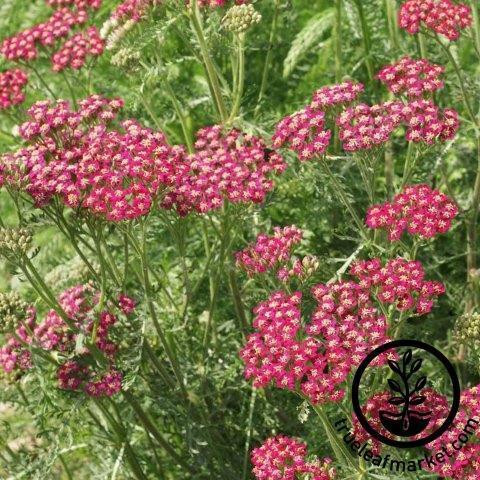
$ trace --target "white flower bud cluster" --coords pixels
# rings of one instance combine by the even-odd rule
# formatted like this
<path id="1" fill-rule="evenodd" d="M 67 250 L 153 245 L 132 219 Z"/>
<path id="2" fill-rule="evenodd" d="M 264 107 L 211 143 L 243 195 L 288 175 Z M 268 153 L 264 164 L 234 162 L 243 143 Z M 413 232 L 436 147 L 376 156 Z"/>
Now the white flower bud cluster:
<path id="1" fill-rule="evenodd" d="M 480 314 L 475 312 L 474 313 L 468 314 L 463 315 L 457 319 L 454 332 L 455 337 L 459 342 L 466 343 L 471 343 L 480 340 Z"/>
<path id="2" fill-rule="evenodd" d="M 21 253 L 26 254 L 30 247 L 32 240 L 32 234 L 30 230 L 25 228 L 0 228 L 0 250 L 15 253 Z"/>
<path id="3" fill-rule="evenodd" d="M 140 52 L 134 50 L 130 48 L 120 48 L 112 57 L 110 61 L 112 65 L 122 68 L 126 68 L 131 70 L 135 69 L 138 65 L 138 61 L 140 58 Z"/>
<path id="4" fill-rule="evenodd" d="M 222 20 L 223 25 L 226 30 L 236 33 L 242 33 L 249 29 L 251 25 L 255 24 L 260 22 L 262 17 L 254 8 L 252 4 L 233 5 L 227 12 Z"/>
<path id="5" fill-rule="evenodd" d="M 118 44 L 121 40 L 134 26 L 137 22 L 133 19 L 129 19 L 122 24 L 120 24 L 116 18 L 109 18 L 102 26 L 100 30 L 100 36 L 104 39 L 106 44 L 105 46 L 106 50 L 113 50 Z"/>
<path id="6" fill-rule="evenodd" d="M 16 292 L 0 293 L 0 331 L 5 332 L 13 331 L 25 317 L 28 306 L 28 304 L 21 299 L 19 295 Z"/>
<path id="7" fill-rule="evenodd" d="M 312 255 L 306 255 L 302 260 L 302 265 L 306 276 L 309 276 L 313 274 L 319 267 L 319 261 L 317 257 Z"/>

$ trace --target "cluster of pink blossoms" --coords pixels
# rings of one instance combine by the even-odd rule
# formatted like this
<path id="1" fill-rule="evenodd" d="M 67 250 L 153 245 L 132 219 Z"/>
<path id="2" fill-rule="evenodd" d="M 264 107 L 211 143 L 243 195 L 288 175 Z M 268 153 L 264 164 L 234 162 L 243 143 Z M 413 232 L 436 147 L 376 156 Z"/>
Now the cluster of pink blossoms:
<path id="1" fill-rule="evenodd" d="M 367 150 L 383 144 L 389 140 L 392 133 L 399 125 L 406 125 L 406 139 L 413 142 L 431 144 L 438 140 L 445 141 L 454 137 L 459 127 L 458 113 L 452 109 L 441 110 L 431 100 L 415 99 L 405 104 L 399 101 L 393 101 L 371 106 L 364 104 L 357 105 L 349 108 L 339 115 L 337 122 L 340 128 L 339 136 L 346 151 L 352 151 Z"/>
<path id="2" fill-rule="evenodd" d="M 326 111 L 335 107 L 344 105 L 353 102 L 363 90 L 363 85 L 349 81 L 338 85 L 324 87 L 314 93 L 311 103 L 299 112 L 284 118 L 277 124 L 272 140 L 274 148 L 287 147 L 298 154 L 300 160 L 307 160 L 326 151 L 331 137 L 331 131 L 325 129 L 325 119 Z"/>
<path id="3" fill-rule="evenodd" d="M 73 69 L 80 69 L 85 65 L 87 56 L 93 57 L 102 55 L 104 48 L 104 43 L 100 36 L 96 27 L 91 27 L 84 32 L 79 32 L 66 41 L 62 47 L 52 56 L 53 70 L 59 72 L 69 67 Z"/>
<path id="4" fill-rule="evenodd" d="M 52 8 L 57 9 L 70 6 L 74 6 L 81 10 L 85 10 L 89 8 L 96 9 L 100 8 L 101 4 L 102 4 L 102 0 L 45 0 L 46 4 Z"/>
<path id="5" fill-rule="evenodd" d="M 394 304 L 399 311 L 415 310 L 418 315 L 428 314 L 433 306 L 433 302 L 436 297 L 445 293 L 445 287 L 441 282 L 424 280 L 425 272 L 420 261 L 408 261 L 402 258 L 390 259 L 384 266 L 379 259 L 359 261 L 353 264 L 350 269 L 350 274 L 359 279 L 359 285 L 366 290 L 372 292 L 380 302 L 387 304 Z"/>
<path id="6" fill-rule="evenodd" d="M 426 447 L 433 452 L 439 452 L 445 447 L 447 451 L 444 462 L 436 464 L 433 470 L 438 475 L 456 480 L 478 480 L 480 477 L 480 439 L 478 422 L 480 422 L 480 386 L 478 385 L 462 391 L 460 402 L 460 407 L 453 424 L 445 433 L 431 443 Z M 465 435 L 467 430 L 470 435 Z M 460 450 L 457 449 L 461 446 Z"/>
<path id="7" fill-rule="evenodd" d="M 38 46 L 57 48 L 57 40 L 68 37 L 75 27 L 87 23 L 89 16 L 88 10 L 99 8 L 102 0 L 46 0 L 51 7 L 57 8 L 46 22 L 40 23 L 18 33 L 4 40 L 0 47 L 0 53 L 8 60 L 14 61 L 18 60 L 31 61 L 38 57 Z M 55 71 L 59 71 L 69 66 L 77 69 L 83 67 L 87 55 L 100 55 L 103 50 L 103 42 L 100 38 L 95 27 L 91 27 L 85 32 L 73 36 L 64 42 L 52 57 L 52 63 Z"/>
<path id="8" fill-rule="evenodd" d="M 470 7 L 461 3 L 457 4 L 450 0 L 408 0 L 401 5 L 399 13 L 399 19 L 400 27 L 411 34 L 415 34 L 419 32 L 422 24 L 428 29 L 444 36 L 450 40 L 458 40 L 461 30 L 469 27 L 472 23 L 472 12 Z"/>
<path id="9" fill-rule="evenodd" d="M 432 388 L 426 388 L 422 390 L 422 394 L 425 398 L 423 403 L 415 406 L 415 411 L 422 413 L 427 412 L 431 412 L 430 422 L 424 431 L 420 434 L 412 437 L 412 439 L 423 438 L 432 433 L 439 428 L 448 414 L 450 407 L 447 399 Z M 366 401 L 362 406 L 362 411 L 368 422 L 376 431 L 387 438 L 393 437 L 384 427 L 379 416 L 381 411 L 394 411 L 395 409 L 388 401 L 391 396 L 391 392 L 386 391 L 375 394 Z M 378 440 L 372 437 L 360 424 L 355 414 L 352 414 L 353 432 L 356 440 L 361 443 L 371 441 L 372 445 L 372 451 L 378 455 L 381 451 L 383 444 Z"/>
<path id="10" fill-rule="evenodd" d="M 349 108 L 342 112 L 337 118 L 336 123 L 340 128 L 339 137 L 342 142 L 344 150 L 349 151 L 367 150 L 376 146 L 386 143 L 389 139 L 392 133 L 400 124 L 402 119 L 401 112 L 403 103 L 394 101 L 370 106 L 366 104 L 360 104 Z"/>
<path id="11" fill-rule="evenodd" d="M 136 218 L 149 212 L 154 200 L 159 192 L 178 184 L 177 179 L 184 176 L 189 168 L 182 162 L 183 148 L 169 146 L 163 134 L 144 127 L 132 120 L 122 122 L 123 132 L 109 127 L 123 103 L 119 100 L 109 100 L 99 96 L 93 96 L 79 102 L 79 111 L 73 111 L 67 102 L 60 101 L 53 105 L 49 101 L 35 103 L 27 112 L 31 120 L 21 126 L 20 135 L 33 144 L 1 158 L 1 182 L 23 190 L 33 197 L 38 208 L 44 206 L 56 195 L 70 208 L 83 208 L 110 221 L 119 221 Z"/>
<path id="12" fill-rule="evenodd" d="M 396 241 L 400 239 L 403 232 L 407 231 L 410 235 L 418 235 L 424 238 L 431 238 L 440 233 L 445 233 L 450 229 L 452 221 L 458 213 L 458 209 L 454 202 L 446 195 L 423 184 L 406 186 L 401 193 L 394 197 L 393 201 L 371 206 L 367 212 L 366 223 L 369 228 L 376 229 L 381 228 L 387 230 L 389 241 Z"/>
<path id="13" fill-rule="evenodd" d="M 50 310 L 42 322 L 37 323 L 35 311 L 31 308 L 26 319 L 16 330 L 16 336 L 6 334 L 6 345 L 0 349 L 0 365 L 6 373 L 16 370 L 25 370 L 31 367 L 31 355 L 26 345 L 33 345 L 46 351 L 55 351 L 63 360 L 57 371 L 57 377 L 60 388 L 68 390 L 84 391 L 91 396 L 110 396 L 120 391 L 122 376 L 115 366 L 118 345 L 111 340 L 112 329 L 117 322 L 117 316 L 109 310 L 95 311 L 99 295 L 90 285 L 77 285 L 60 294 L 58 302 L 69 319 L 68 323 L 56 310 Z M 103 371 L 98 371 L 92 367 L 89 359 L 92 354 L 86 346 L 79 352 L 77 343 L 79 333 L 93 339 L 97 349 L 104 354 L 107 364 Z M 117 307 L 126 314 L 133 312 L 135 301 L 124 295 L 120 295 Z"/>
<path id="14" fill-rule="evenodd" d="M 0 73 L 0 110 L 9 108 L 12 106 L 22 103 L 25 99 L 24 88 L 28 81 L 27 73 L 20 69 L 12 69 Z"/>
<path id="15" fill-rule="evenodd" d="M 379 345 L 388 341 L 386 319 L 379 315 L 370 300 L 368 293 L 353 282 L 338 282 L 331 284 L 314 286 L 312 290 L 317 306 L 309 322 L 302 322 L 300 306 L 302 297 L 301 292 L 295 292 L 291 295 L 281 291 L 274 292 L 267 301 L 261 303 L 254 309 L 255 317 L 253 325 L 256 331 L 248 337 L 246 345 L 242 348 L 240 355 L 245 364 L 245 375 L 247 379 L 253 378 L 253 387 L 262 388 L 272 383 L 278 388 L 295 390 L 299 387 L 303 394 L 316 404 L 341 401 L 345 393 L 341 386 L 349 374 L 369 352 Z"/>
<path id="16" fill-rule="evenodd" d="M 252 450 L 251 457 L 253 468 L 253 474 L 257 480 L 296 480 L 301 477 L 305 476 L 310 480 L 334 480 L 336 477 L 336 471 L 328 457 L 322 460 L 316 459 L 309 461 L 307 459 L 307 445 L 294 439 L 283 435 L 279 435 L 268 439 L 259 447 Z"/>
<path id="17" fill-rule="evenodd" d="M 434 104 L 431 100 L 418 99 L 412 101 L 405 106 L 402 111 L 407 129 L 406 134 L 406 140 L 414 142 L 422 142 L 430 145 L 438 140 L 445 141 L 454 138 L 459 127 L 458 113 L 455 110 L 447 108 L 442 110 Z"/>
<path id="18" fill-rule="evenodd" d="M 160 0 L 124 0 L 121 4 L 117 6 L 113 12 L 111 17 L 119 21 L 134 20 L 132 21 L 136 22 L 140 21 L 149 7 L 157 3 L 160 3 Z"/>
<path id="19" fill-rule="evenodd" d="M 336 471 L 332 464 L 332 462 L 328 457 L 322 460 L 316 459 L 309 461 L 307 459 L 307 446 L 303 443 L 284 435 L 278 435 L 268 439 L 259 447 L 253 449 L 251 455 L 254 476 L 258 480 L 296 480 L 305 474 L 309 480 L 334 480 L 336 477 Z"/>
<path id="20" fill-rule="evenodd" d="M 250 275 L 266 272 L 279 266 L 279 264 L 287 262 L 290 258 L 292 248 L 301 241 L 303 232 L 293 225 L 282 228 L 278 227 L 274 227 L 274 235 L 270 236 L 263 234 L 258 235 L 255 244 L 249 246 L 243 250 L 236 253 L 236 264 L 243 269 Z"/>
<path id="21" fill-rule="evenodd" d="M 424 59 L 415 60 L 407 56 L 393 64 L 385 66 L 378 72 L 377 77 L 382 83 L 384 83 L 391 92 L 397 95 L 405 93 L 412 98 L 421 97 L 425 92 L 429 94 L 443 87 L 444 83 L 439 78 L 444 71 L 444 67 L 440 65 L 430 63 L 428 60 Z"/>
<path id="22" fill-rule="evenodd" d="M 18 373 L 32 368 L 31 354 L 28 348 L 25 348 L 24 344 L 31 344 L 31 338 L 28 332 L 32 331 L 35 326 L 36 318 L 36 310 L 32 307 L 28 307 L 25 318 L 22 324 L 17 327 L 14 335 L 7 333 L 4 338 L 5 344 L 0 349 L 0 367 L 5 373 L 9 374 L 13 372 Z"/>
<path id="23" fill-rule="evenodd" d="M 264 201 L 265 197 L 273 188 L 273 181 L 269 178 L 270 174 L 282 173 L 287 165 L 279 154 L 266 148 L 265 141 L 259 137 L 243 133 L 234 129 L 226 133 L 222 133 L 222 127 L 218 125 L 202 128 L 197 133 L 197 140 L 195 144 L 195 153 L 185 156 L 185 165 L 189 167 L 187 174 L 182 176 L 176 187 L 167 192 L 162 202 L 163 208 L 175 208 L 180 215 L 185 215 L 192 211 L 203 213 L 220 208 L 226 200 L 235 203 L 260 203 Z"/>

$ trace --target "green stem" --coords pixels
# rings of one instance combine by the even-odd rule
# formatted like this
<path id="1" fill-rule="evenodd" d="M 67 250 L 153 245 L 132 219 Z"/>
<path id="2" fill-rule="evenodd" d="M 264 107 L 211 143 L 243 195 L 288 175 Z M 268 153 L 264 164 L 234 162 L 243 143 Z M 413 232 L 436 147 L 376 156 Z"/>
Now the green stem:
<path id="1" fill-rule="evenodd" d="M 183 110 L 182 106 L 180 104 L 168 79 L 164 79 L 163 83 L 164 83 L 168 96 L 169 96 L 173 106 L 181 125 L 182 131 L 187 148 L 189 153 L 193 153 L 194 149 L 192 139 Z"/>
<path id="2" fill-rule="evenodd" d="M 465 83 L 461 69 L 450 50 L 450 46 L 446 47 L 437 34 L 433 37 L 448 57 L 449 61 L 453 67 L 457 76 L 462 94 L 463 100 L 468 113 L 468 115 L 475 126 L 478 127 L 478 121 L 469 100 L 469 96 L 466 90 Z"/>
<path id="3" fill-rule="evenodd" d="M 150 433 L 157 442 L 170 456 L 173 460 L 191 472 L 192 470 L 191 466 L 185 462 L 182 456 L 180 456 L 164 438 L 148 415 L 134 397 L 129 391 L 122 391 L 123 396 L 131 406 L 147 431 Z"/>
<path id="4" fill-rule="evenodd" d="M 317 414 L 324 428 L 327 435 L 329 441 L 337 457 L 337 460 L 341 461 L 346 462 L 347 465 L 355 470 L 359 473 L 363 473 L 360 469 L 358 465 L 351 454 L 348 450 L 345 444 L 336 431 L 330 422 L 328 417 L 321 406 L 313 405 L 312 407 Z"/>
<path id="5" fill-rule="evenodd" d="M 359 16 L 362 32 L 362 38 L 365 56 L 365 61 L 367 69 L 369 80 L 372 82 L 374 78 L 374 70 L 372 62 L 370 48 L 371 50 L 370 41 L 370 37 L 362 3 L 363 0 L 355 0 Z"/>
<path id="6" fill-rule="evenodd" d="M 229 123 L 237 116 L 240 106 L 243 93 L 245 76 L 245 56 L 244 52 L 245 46 L 245 33 L 241 33 L 236 36 L 237 50 L 238 61 L 237 64 L 238 65 L 237 74 L 236 90 L 234 94 L 234 100 L 231 113 L 229 117 Z"/>
<path id="7" fill-rule="evenodd" d="M 201 19 L 199 10 L 197 0 L 193 0 L 189 15 L 194 32 L 198 41 L 204 65 L 206 72 L 212 98 L 217 109 L 222 124 L 227 120 L 227 114 L 219 83 L 218 76 L 209 53 L 203 30 L 201 23 Z"/>
<path id="8" fill-rule="evenodd" d="M 248 463 L 250 450 L 250 446 L 252 431 L 253 419 L 253 415 L 255 407 L 255 403 L 257 394 L 257 389 L 253 388 L 252 389 L 250 400 L 249 411 L 247 423 L 246 439 L 245 444 L 243 463 L 243 472 L 242 479 L 247 480 L 248 476 Z"/>
<path id="9" fill-rule="evenodd" d="M 255 106 L 254 117 L 258 115 L 261 105 L 267 86 L 272 55 L 275 38 L 277 27 L 280 8 L 280 0 L 275 0 L 275 8 L 270 30 L 269 40 L 267 48 L 267 53 L 265 57 L 265 61 L 263 69 L 261 84 L 256 107 Z"/>
<path id="10" fill-rule="evenodd" d="M 385 0 L 387 17 L 389 34 L 390 42 L 390 46 L 394 51 L 398 50 L 399 40 L 398 41 L 399 35 L 398 28 L 397 13 L 396 15 L 397 8 L 395 0 Z"/>
<path id="11" fill-rule="evenodd" d="M 324 155 L 320 157 L 320 162 L 326 174 L 331 181 L 334 187 L 334 191 L 337 196 L 341 202 L 350 213 L 355 223 L 359 229 L 362 235 L 364 234 L 364 227 L 363 223 L 358 216 L 353 207 L 351 203 L 348 199 L 346 195 L 343 187 L 337 179 L 331 170 Z"/>

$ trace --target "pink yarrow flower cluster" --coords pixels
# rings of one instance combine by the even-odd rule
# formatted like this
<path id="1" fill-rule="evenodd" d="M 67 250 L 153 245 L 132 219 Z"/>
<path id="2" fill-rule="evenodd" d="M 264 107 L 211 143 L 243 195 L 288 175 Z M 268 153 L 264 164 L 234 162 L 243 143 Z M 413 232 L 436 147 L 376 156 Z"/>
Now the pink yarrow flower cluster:
<path id="1" fill-rule="evenodd" d="M 32 330 L 35 326 L 36 320 L 36 311 L 32 306 L 27 309 L 25 320 L 19 326 L 15 328 L 15 334 L 6 333 L 4 339 L 4 345 L 0 347 L 0 368 L 7 374 L 18 374 L 32 368 L 31 352 L 28 347 L 32 340 L 28 332 Z"/>
<path id="2" fill-rule="evenodd" d="M 431 388 L 426 388 L 422 390 L 422 396 L 424 396 L 424 402 L 415 406 L 415 411 L 422 413 L 430 412 L 430 421 L 426 428 L 419 434 L 411 437 L 414 439 L 424 438 L 439 428 L 445 419 L 449 412 L 450 406 L 445 396 L 440 394 L 435 390 Z M 376 393 L 368 399 L 361 407 L 363 413 L 368 420 L 368 423 L 378 432 L 387 438 L 393 437 L 384 427 L 379 416 L 381 411 L 393 411 L 399 407 L 394 407 L 388 401 L 392 394 L 390 391 Z M 372 437 L 361 425 L 356 416 L 352 413 L 353 434 L 358 442 L 363 443 L 369 441 L 372 443 L 372 451 L 377 455 L 381 452 L 383 445 L 380 441 Z"/>
<path id="3" fill-rule="evenodd" d="M 443 88 L 444 84 L 439 77 L 444 71 L 444 67 L 440 65 L 434 64 L 425 59 L 421 59 L 415 60 L 407 56 L 395 63 L 384 67 L 378 72 L 377 77 L 382 83 L 384 83 L 391 92 L 397 95 L 406 93 L 408 97 L 413 98 L 420 97 L 425 94 L 430 94 L 439 89 Z"/>
<path id="4" fill-rule="evenodd" d="M 444 451 L 448 452 L 444 456 L 444 462 L 437 462 L 432 470 L 441 477 L 446 477 L 456 480 L 478 480 L 480 477 L 480 438 L 479 434 L 480 412 L 480 386 L 478 385 L 462 391 L 460 402 L 460 407 L 453 424 L 446 432 L 427 446 L 432 452 Z M 461 446 L 460 450 L 457 449 Z"/>
<path id="5" fill-rule="evenodd" d="M 240 355 L 245 364 L 245 377 L 253 380 L 254 387 L 262 388 L 272 383 L 278 388 L 293 390 L 300 388 L 303 394 L 316 404 L 341 401 L 345 393 L 341 386 L 349 374 L 361 361 L 368 352 L 388 340 L 386 333 L 387 327 L 385 318 L 377 313 L 367 293 L 354 282 L 338 282 L 327 285 L 320 284 L 313 287 L 312 294 L 318 305 L 309 322 L 302 322 L 300 306 L 302 297 L 301 291 L 290 294 L 280 291 L 274 292 L 267 301 L 261 303 L 254 309 L 255 317 L 253 324 L 255 332 L 248 337 L 246 345 L 242 348 Z"/>
<path id="6" fill-rule="evenodd" d="M 22 69 L 11 69 L 0 73 L 0 110 L 9 108 L 15 105 L 23 103 L 25 99 L 24 89 L 28 81 L 28 76 Z"/>
<path id="7" fill-rule="evenodd" d="M 402 258 L 387 260 L 385 265 L 378 259 L 365 260 L 354 263 L 350 269 L 350 274 L 358 278 L 358 282 L 361 287 L 372 292 L 380 303 L 393 304 L 400 311 L 414 310 L 419 316 L 431 312 L 435 298 L 445 293 L 445 287 L 441 282 L 424 280 L 425 274 L 421 261 L 409 261 Z"/>
<path id="8" fill-rule="evenodd" d="M 404 106 L 402 112 L 407 129 L 406 136 L 407 141 L 411 141 L 417 143 L 422 142 L 428 144 L 433 144 L 436 140 L 445 141 L 454 138 L 459 127 L 458 113 L 454 110 L 449 108 L 442 110 L 429 100 L 419 99 L 412 101 Z"/>
<path id="9" fill-rule="evenodd" d="M 399 23 L 401 28 L 406 30 L 409 34 L 415 34 L 419 32 L 422 25 L 429 30 L 444 36 L 450 40 L 457 40 L 462 30 L 471 26 L 472 22 L 472 13 L 471 9 L 468 5 L 461 3 L 455 3 L 451 0 L 408 0 L 401 5 L 399 13 Z"/>
<path id="10" fill-rule="evenodd" d="M 263 234 L 258 235 L 255 244 L 248 247 L 243 250 L 236 253 L 236 262 L 237 266 L 243 269 L 250 275 L 264 273 L 277 267 L 286 262 L 290 259 L 292 248 L 301 242 L 303 232 L 293 225 L 282 228 L 278 227 L 274 227 L 274 234 L 270 236 Z"/>
<path id="11" fill-rule="evenodd" d="M 334 480 L 336 477 L 336 471 L 329 458 L 308 460 L 307 457 L 307 448 L 306 444 L 295 439 L 282 435 L 278 435 L 268 439 L 260 446 L 252 450 L 251 457 L 253 468 L 253 474 L 257 480 L 296 480 L 304 476 L 310 480 Z"/>
<path id="12" fill-rule="evenodd" d="M 270 176 L 284 171 L 286 164 L 279 154 L 267 148 L 264 141 L 259 137 L 243 133 L 234 129 L 224 133 L 220 125 L 209 126 L 197 131 L 197 140 L 195 144 L 195 153 L 185 156 L 185 161 L 188 166 L 188 173 L 181 178 L 175 188 L 165 195 L 161 205 L 165 208 L 175 208 L 180 215 L 185 215 L 193 211 L 203 213 L 220 208 L 227 201 L 234 203 L 262 203 L 267 195 L 273 188 L 274 184 Z"/>
<path id="13" fill-rule="evenodd" d="M 376 229 L 385 229 L 388 234 L 388 239 L 393 242 L 399 240 L 405 231 L 412 235 L 417 235 L 424 238 L 432 238 L 438 234 L 445 233 L 451 228 L 452 220 L 458 215 L 458 209 L 454 202 L 446 195 L 424 184 L 406 186 L 401 193 L 395 196 L 393 201 L 371 206 L 367 212 L 366 223 L 369 228 Z"/>
<path id="14" fill-rule="evenodd" d="M 363 104 L 348 108 L 338 116 L 337 120 L 340 130 L 339 135 L 345 150 L 353 152 L 367 150 L 385 144 L 390 138 L 394 130 L 401 125 L 406 126 L 406 140 L 418 143 L 422 142 L 430 145 L 438 141 L 445 141 L 453 138 L 458 130 L 459 126 L 458 113 L 452 109 L 446 109 L 442 110 L 430 100 L 420 99 L 415 99 L 405 104 L 399 101 L 391 101 L 381 104 L 371 106 Z"/>
<path id="15" fill-rule="evenodd" d="M 81 10 L 85 10 L 90 8 L 93 9 L 99 9 L 102 3 L 102 0 L 45 0 L 45 3 L 52 8 L 57 9 L 65 7 L 74 6 Z"/>
<path id="16" fill-rule="evenodd" d="M 16 188 L 20 188 L 33 197 L 37 206 L 46 206 L 54 196 L 59 197 L 68 207 L 85 209 L 92 214 L 101 216 L 110 221 L 121 221 L 136 218 L 148 213 L 159 193 L 178 184 L 189 168 L 183 161 L 184 148 L 168 146 L 164 134 L 144 127 L 133 120 L 123 121 L 121 130 L 113 129 L 111 125 L 123 103 L 120 99 L 109 100 L 99 96 L 93 96 L 79 102 L 79 111 L 73 111 L 67 101 L 60 101 L 55 104 L 45 101 L 34 104 L 27 113 L 31 119 L 20 127 L 20 135 L 32 145 L 15 153 L 6 155 L 2 158 L 3 182 Z"/>
<path id="17" fill-rule="evenodd" d="M 297 113 L 284 117 L 277 125 L 272 140 L 274 148 L 286 147 L 297 153 L 300 160 L 307 160 L 324 153 L 328 146 L 331 136 L 331 130 L 325 129 L 326 111 L 335 107 L 344 105 L 353 102 L 363 90 L 363 85 L 349 81 L 341 84 L 324 87 L 316 91 L 313 95 L 312 102 Z"/>
<path id="18" fill-rule="evenodd" d="M 119 5 L 115 9 L 112 14 L 111 18 L 121 21 L 134 20 L 132 21 L 137 22 L 141 20 L 148 9 L 153 5 L 160 3 L 160 0 L 125 0 Z"/>
<path id="19" fill-rule="evenodd" d="M 110 396 L 120 391 L 122 376 L 115 366 L 119 346 L 112 339 L 112 333 L 118 318 L 111 309 L 96 312 L 99 295 L 90 284 L 74 286 L 59 295 L 58 302 L 67 316 L 68 322 L 55 310 L 50 310 L 42 322 L 37 323 L 33 309 L 27 320 L 15 331 L 18 337 L 8 336 L 6 345 L 0 349 L 0 365 L 6 373 L 16 369 L 22 370 L 31 368 L 31 355 L 26 345 L 31 344 L 46 351 L 56 352 L 58 357 L 64 359 L 56 371 L 60 388 L 68 390 L 83 391 L 91 396 Z M 79 335 L 91 338 L 98 350 L 104 354 L 107 364 L 102 371 L 92 367 L 90 358 L 92 354 L 86 345 L 79 351 L 78 343 Z M 133 300 L 123 294 L 121 302 L 128 303 L 128 312 L 132 313 L 134 306 Z"/>
<path id="20" fill-rule="evenodd" d="M 90 27 L 84 32 L 80 32 L 74 35 L 64 43 L 64 44 L 52 57 L 53 70 L 59 72 L 69 67 L 76 70 L 80 69 L 85 65 L 87 57 L 96 57 L 102 55 L 104 48 L 104 43 L 100 36 L 96 27 Z"/>
<path id="21" fill-rule="evenodd" d="M 349 151 L 367 150 L 383 144 L 388 141 L 392 133 L 400 124 L 402 120 L 401 110 L 403 105 L 401 102 L 392 102 L 394 101 L 370 106 L 366 104 L 361 104 L 348 108 L 337 117 L 336 123 L 340 127 L 339 136 L 342 142 L 344 150 Z"/>
<path id="22" fill-rule="evenodd" d="M 15 61 L 20 60 L 28 62 L 36 59 L 39 53 L 38 46 L 53 48 L 52 62 L 54 71 L 60 71 L 69 66 L 77 69 L 82 67 L 85 63 L 85 56 L 90 55 L 96 56 L 101 54 L 103 50 L 103 43 L 94 27 L 84 32 L 75 34 L 60 45 L 57 44 L 58 40 L 68 38 L 75 27 L 85 24 L 89 17 L 89 9 L 96 9 L 100 7 L 102 0 L 46 0 L 48 5 L 56 9 L 47 21 L 35 25 L 4 40 L 0 47 L 0 53 L 8 60 Z"/>

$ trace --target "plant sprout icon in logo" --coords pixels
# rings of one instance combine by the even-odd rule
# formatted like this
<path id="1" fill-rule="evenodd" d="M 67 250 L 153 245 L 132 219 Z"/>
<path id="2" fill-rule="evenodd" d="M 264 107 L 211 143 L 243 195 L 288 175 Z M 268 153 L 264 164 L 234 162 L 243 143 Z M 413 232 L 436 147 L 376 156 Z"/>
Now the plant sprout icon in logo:
<path id="1" fill-rule="evenodd" d="M 411 387 L 411 382 L 415 373 L 419 371 L 424 360 L 420 358 L 413 360 L 412 349 L 407 349 L 404 354 L 399 364 L 396 360 L 389 360 L 388 364 L 390 368 L 398 377 L 400 381 L 392 379 L 388 379 L 388 384 L 394 395 L 388 399 L 388 403 L 394 406 L 402 407 L 400 412 L 395 411 L 381 410 L 379 412 L 382 425 L 390 432 L 396 435 L 404 437 L 410 437 L 419 434 L 427 427 L 431 417 L 431 411 L 425 412 L 416 411 L 414 407 L 420 405 L 425 402 L 426 397 L 421 394 L 422 389 L 426 386 L 427 380 L 427 376 L 419 376 Z"/>
<path id="2" fill-rule="evenodd" d="M 441 352 L 432 346 L 421 341 L 404 339 L 392 341 L 381 345 L 368 354 L 360 364 L 354 376 L 352 387 L 352 403 L 355 414 L 362 427 L 373 437 L 385 444 L 400 448 L 411 448 L 425 445 L 433 441 L 445 432 L 453 422 L 460 404 L 460 385 L 453 365 Z M 375 392 L 370 392 L 372 377 L 383 374 L 378 369 L 377 357 L 383 355 L 389 357 L 387 383 L 389 392 L 387 392 L 387 406 L 378 411 L 376 419 L 367 417 L 360 401 Z M 443 392 L 443 396 L 448 394 L 450 410 L 441 423 L 431 422 L 433 405 L 427 403 L 427 378 L 421 370 L 431 370 L 434 365 L 436 374 L 446 381 L 441 382 L 442 388 L 447 388 L 450 392 Z"/>

